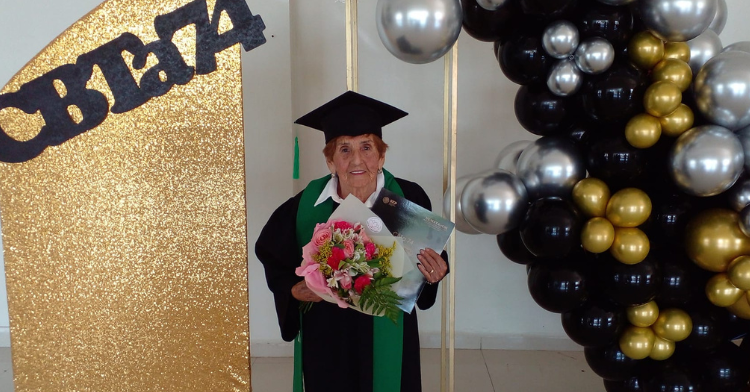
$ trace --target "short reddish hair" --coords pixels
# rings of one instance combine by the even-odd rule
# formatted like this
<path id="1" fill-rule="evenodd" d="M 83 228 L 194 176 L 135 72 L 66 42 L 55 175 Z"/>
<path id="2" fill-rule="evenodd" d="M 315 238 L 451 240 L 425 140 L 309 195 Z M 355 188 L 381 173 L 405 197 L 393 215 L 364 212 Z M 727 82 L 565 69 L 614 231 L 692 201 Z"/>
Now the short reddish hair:
<path id="1" fill-rule="evenodd" d="M 325 146 L 323 150 L 324 155 L 327 161 L 333 161 L 333 156 L 336 150 L 337 141 L 341 135 L 329 141 Z M 366 134 L 362 136 L 372 136 L 375 146 L 378 152 L 380 157 L 383 157 L 389 146 L 378 136 L 374 134 Z"/>

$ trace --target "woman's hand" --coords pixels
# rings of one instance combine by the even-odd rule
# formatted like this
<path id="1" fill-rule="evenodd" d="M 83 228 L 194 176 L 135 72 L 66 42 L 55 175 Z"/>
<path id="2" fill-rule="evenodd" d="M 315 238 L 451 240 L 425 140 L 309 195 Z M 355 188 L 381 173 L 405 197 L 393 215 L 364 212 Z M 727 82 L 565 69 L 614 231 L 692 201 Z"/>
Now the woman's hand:
<path id="1" fill-rule="evenodd" d="M 419 269 L 425 277 L 428 283 L 433 284 L 442 280 L 447 273 L 447 264 L 438 253 L 430 248 L 421 250 L 417 256 L 420 261 L 417 265 Z"/>
<path id="2" fill-rule="evenodd" d="M 292 288 L 292 293 L 293 297 L 302 302 L 319 302 L 323 299 L 316 294 L 306 286 L 304 279 L 296 284 Z"/>

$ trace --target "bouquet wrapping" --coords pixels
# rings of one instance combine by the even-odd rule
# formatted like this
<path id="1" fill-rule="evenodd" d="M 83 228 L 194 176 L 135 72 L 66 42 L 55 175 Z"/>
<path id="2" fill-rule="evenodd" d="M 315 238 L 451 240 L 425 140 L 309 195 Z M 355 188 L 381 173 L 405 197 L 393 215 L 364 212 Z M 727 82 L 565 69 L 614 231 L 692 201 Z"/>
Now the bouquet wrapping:
<path id="1" fill-rule="evenodd" d="M 387 317 L 395 321 L 401 310 L 411 313 L 423 282 L 418 282 L 415 288 L 412 279 L 403 280 L 404 276 L 414 276 L 414 272 L 421 274 L 405 254 L 401 239 L 390 234 L 380 218 L 355 197 L 350 195 L 339 206 L 326 223 L 317 224 L 310 242 L 302 248 L 302 264 L 296 271 L 296 275 L 304 277 L 308 288 L 327 301 L 336 304 L 342 308 L 351 308 L 369 315 Z"/>

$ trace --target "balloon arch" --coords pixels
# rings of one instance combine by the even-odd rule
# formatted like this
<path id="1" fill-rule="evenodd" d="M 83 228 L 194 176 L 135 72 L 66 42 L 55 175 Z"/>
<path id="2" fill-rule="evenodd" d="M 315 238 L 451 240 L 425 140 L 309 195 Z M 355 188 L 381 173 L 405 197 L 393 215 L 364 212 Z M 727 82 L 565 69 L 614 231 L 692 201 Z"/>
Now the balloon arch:
<path id="1" fill-rule="evenodd" d="M 403 23 L 395 41 L 389 5 L 399 3 L 402 10 L 421 2 L 463 13 L 463 30 L 478 40 L 492 42 L 502 73 L 520 86 L 515 99 L 515 113 L 521 125 L 540 139 L 509 144 L 499 153 L 494 170 L 460 178 L 456 182 L 457 229 L 468 234 L 496 234 L 499 248 L 509 260 L 527 266 L 529 291 L 543 309 L 561 314 L 562 326 L 571 339 L 584 347 L 586 360 L 594 372 L 603 378 L 606 391 L 745 391 L 750 377 L 750 342 L 734 344 L 750 331 L 750 41 L 723 47 L 719 37 L 728 12 L 725 0 L 460 0 L 436 0 L 378 1 L 379 34 L 387 49 L 406 62 L 425 63 L 443 55 L 458 36 L 451 22 L 443 25 L 445 40 L 435 39 L 438 31 L 407 31 L 417 29 Z M 419 41 L 420 33 L 434 39 Z"/>

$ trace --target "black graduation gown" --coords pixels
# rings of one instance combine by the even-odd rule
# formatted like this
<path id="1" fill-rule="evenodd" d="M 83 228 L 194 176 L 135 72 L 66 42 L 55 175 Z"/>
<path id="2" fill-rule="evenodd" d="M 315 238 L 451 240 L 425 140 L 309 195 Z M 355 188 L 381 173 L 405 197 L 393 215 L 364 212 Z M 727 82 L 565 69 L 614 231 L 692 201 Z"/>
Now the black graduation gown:
<path id="1" fill-rule="evenodd" d="M 337 305 L 322 301 L 313 305 L 303 318 L 303 368 L 306 392 L 372 392 L 372 347 L 373 325 L 371 317 L 350 309 L 341 309 Z M 301 192 L 280 206 L 272 215 L 263 229 L 255 246 L 255 253 L 264 266 L 268 286 L 273 293 L 282 338 L 286 341 L 293 341 L 300 329 L 299 302 L 291 295 L 291 287 L 303 279 L 295 274 L 295 269 L 301 264 L 301 256 L 296 239 L 296 217 L 301 196 Z M 421 392 L 420 350 L 416 310 L 404 316 L 404 334 L 401 385 L 401 392 Z M 430 200 L 422 188 L 415 183 L 396 178 L 406 198 L 427 209 L 431 209 Z M 438 285 L 426 285 L 416 303 L 420 309 L 428 309 L 435 303 Z"/>

